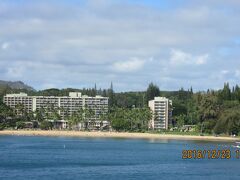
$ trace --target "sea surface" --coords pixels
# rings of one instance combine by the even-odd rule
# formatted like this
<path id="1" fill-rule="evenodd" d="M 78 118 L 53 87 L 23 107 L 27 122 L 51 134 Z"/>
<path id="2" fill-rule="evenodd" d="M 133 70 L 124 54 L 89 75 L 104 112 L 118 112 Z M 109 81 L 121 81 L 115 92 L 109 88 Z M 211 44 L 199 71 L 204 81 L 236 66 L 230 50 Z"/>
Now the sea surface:
<path id="1" fill-rule="evenodd" d="M 240 179 L 240 160 L 235 157 L 234 152 L 236 148 L 232 147 L 233 143 L 215 142 L 188 141 L 170 140 L 152 140 L 130 139 L 115 139 L 93 138 L 52 137 L 16 136 L 0 136 L 0 180 L 6 180 L 10 179 L 17 180 L 38 179 L 44 180 L 53 179 L 60 180 L 81 179 L 85 180 L 90 179 L 108 179 L 113 180 L 136 179 L 140 180 L 153 179 L 211 179 L 215 180 L 224 179 Z M 214 149 L 231 149 L 233 158 L 228 159 L 182 159 L 182 151 L 185 149 L 198 149 L 205 150 Z"/>

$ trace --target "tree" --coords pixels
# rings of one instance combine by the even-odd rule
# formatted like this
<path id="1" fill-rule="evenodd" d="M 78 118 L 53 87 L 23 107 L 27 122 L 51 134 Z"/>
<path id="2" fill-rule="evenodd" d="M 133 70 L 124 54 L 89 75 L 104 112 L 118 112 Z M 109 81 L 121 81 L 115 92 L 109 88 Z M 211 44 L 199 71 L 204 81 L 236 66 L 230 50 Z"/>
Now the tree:
<path id="1" fill-rule="evenodd" d="M 25 123 L 23 121 L 20 121 L 16 122 L 16 127 L 17 129 L 21 129 L 25 128 Z"/>
<path id="2" fill-rule="evenodd" d="M 23 104 L 17 104 L 15 108 L 15 112 L 17 116 L 22 118 L 22 119 L 26 118 L 23 116 L 27 113 L 25 113 L 25 109 Z"/>
<path id="3" fill-rule="evenodd" d="M 0 130 L 4 130 L 5 126 L 5 123 L 0 123 Z"/>
<path id="4" fill-rule="evenodd" d="M 160 91 L 158 86 L 153 84 L 154 83 L 150 83 L 147 89 L 146 94 L 146 98 L 147 104 L 149 100 L 153 100 L 154 98 L 155 97 L 160 96 Z"/>
<path id="5" fill-rule="evenodd" d="M 115 103 L 115 97 L 113 88 L 113 84 L 111 81 L 110 90 L 109 88 L 107 93 L 109 98 L 109 106 L 112 107 L 113 107 L 113 106 Z"/>
<path id="6" fill-rule="evenodd" d="M 15 115 L 13 109 L 7 106 L 0 101 L 0 117 L 5 120 L 6 120 L 7 117 L 14 117 Z"/>
<path id="7" fill-rule="evenodd" d="M 104 107 L 101 107 L 100 111 L 96 112 L 96 117 L 98 117 L 99 118 L 101 122 L 100 124 L 100 128 L 102 131 L 103 125 L 103 121 L 109 121 L 109 112 L 107 111 L 106 110 Z"/>
<path id="8" fill-rule="evenodd" d="M 45 130 L 52 130 L 53 126 L 54 125 L 50 122 L 45 120 L 46 121 L 41 122 L 40 127 L 40 129 Z"/>
<path id="9" fill-rule="evenodd" d="M 226 133 L 230 135 L 234 135 L 232 134 L 238 135 L 240 132 L 240 115 L 239 108 L 240 108 L 239 106 L 233 109 L 229 109 L 222 112 L 221 115 L 214 128 L 214 132 L 217 134 Z"/>
<path id="10" fill-rule="evenodd" d="M 95 113 L 92 109 L 87 106 L 85 106 L 84 111 L 84 119 L 85 129 L 88 129 L 89 128 L 89 124 L 93 125 L 95 123 L 94 120 Z"/>
<path id="11" fill-rule="evenodd" d="M 131 129 L 130 125 L 131 126 L 128 119 L 126 119 L 126 114 L 123 108 L 114 108 L 114 109 L 111 113 L 111 122 L 112 128 L 118 131 L 124 131 L 129 130 Z"/>
<path id="12" fill-rule="evenodd" d="M 182 115 L 184 114 L 180 115 L 176 117 L 177 125 L 177 126 L 179 129 L 182 128 L 185 123 L 186 115 Z"/>
<path id="13" fill-rule="evenodd" d="M 224 86 L 223 90 L 220 91 L 219 96 L 221 101 L 227 100 L 231 100 L 231 91 L 229 85 L 229 83 L 225 83 Z"/>
<path id="14" fill-rule="evenodd" d="M 217 118 L 217 116 L 220 110 L 220 108 L 217 97 L 210 94 L 207 94 L 203 95 L 201 100 L 198 105 L 199 107 L 198 112 L 200 121 L 202 122 L 209 119 L 213 119 Z"/>
<path id="15" fill-rule="evenodd" d="M 40 107 L 42 108 L 36 110 L 35 115 L 35 117 L 38 122 L 42 122 L 44 119 L 44 111 L 45 113 L 44 108 Z"/>
<path id="16" fill-rule="evenodd" d="M 203 132 L 207 133 L 211 133 L 212 130 L 216 123 L 221 109 L 220 110 L 220 106 L 217 95 L 211 94 L 213 93 L 209 93 L 207 94 L 202 94 L 202 96 L 199 102 L 198 103 L 198 109 L 197 111 L 200 125 Z"/>
<path id="17" fill-rule="evenodd" d="M 148 129 L 148 125 L 149 121 L 152 117 L 152 114 L 149 108 L 120 108 L 116 107 L 110 110 L 110 118 L 109 118 L 113 129 L 117 130 L 118 131 L 144 131 Z"/>
<path id="18" fill-rule="evenodd" d="M 72 115 L 68 117 L 68 121 L 70 125 L 70 126 L 74 126 L 78 128 L 78 130 L 80 130 L 79 123 L 82 123 L 84 120 L 84 111 L 82 107 L 81 107 L 76 111 L 74 111 Z"/>
<path id="19" fill-rule="evenodd" d="M 238 85 L 236 85 L 234 89 L 234 90 L 233 94 L 235 95 L 233 95 L 235 100 L 238 100 L 240 103 L 240 89 Z"/>
<path id="20" fill-rule="evenodd" d="M 151 110 L 148 108 L 143 108 L 139 110 L 139 114 L 140 112 L 139 116 L 141 123 L 141 130 L 148 130 L 148 126 L 149 122 L 152 118 L 153 115 Z"/>

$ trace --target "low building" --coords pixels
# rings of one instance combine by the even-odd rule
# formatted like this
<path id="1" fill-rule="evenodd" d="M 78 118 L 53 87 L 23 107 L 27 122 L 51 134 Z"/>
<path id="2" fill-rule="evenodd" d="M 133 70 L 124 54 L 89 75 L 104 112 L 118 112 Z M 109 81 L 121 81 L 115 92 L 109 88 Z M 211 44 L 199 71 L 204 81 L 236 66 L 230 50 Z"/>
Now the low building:
<path id="1" fill-rule="evenodd" d="M 180 130 L 183 132 L 192 132 L 196 130 L 196 125 L 183 125 Z"/>
<path id="2" fill-rule="evenodd" d="M 149 108 L 152 110 L 153 114 L 152 120 L 151 120 L 149 124 L 149 128 L 154 130 L 167 129 L 169 128 L 169 124 L 171 123 L 172 115 L 172 101 L 164 97 L 155 97 L 154 100 L 150 100 L 149 103 Z"/>
<path id="3" fill-rule="evenodd" d="M 53 128 L 58 129 L 64 129 L 68 128 L 68 121 L 64 120 L 49 120 L 50 123 L 51 121 Z"/>

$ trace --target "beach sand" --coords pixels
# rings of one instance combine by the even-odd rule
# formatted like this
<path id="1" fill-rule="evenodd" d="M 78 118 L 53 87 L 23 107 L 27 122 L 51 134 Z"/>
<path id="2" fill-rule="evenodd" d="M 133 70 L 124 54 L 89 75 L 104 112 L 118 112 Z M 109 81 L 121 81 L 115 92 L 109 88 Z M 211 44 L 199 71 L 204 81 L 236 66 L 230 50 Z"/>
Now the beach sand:
<path id="1" fill-rule="evenodd" d="M 80 137 L 101 138 L 125 138 L 132 139 L 130 138 L 147 139 L 160 139 L 187 140 L 191 140 L 212 141 L 229 141 L 233 142 L 236 141 L 240 141 L 240 138 L 228 137 L 224 137 L 204 136 L 200 136 L 180 135 L 160 134 L 142 133 L 138 133 L 118 132 L 97 132 L 77 131 L 70 131 L 62 130 L 64 131 L 56 130 L 47 131 L 43 130 L 2 130 L 4 131 L 0 131 L 0 135 L 5 135 L 26 136 L 61 136 L 76 137 Z"/>

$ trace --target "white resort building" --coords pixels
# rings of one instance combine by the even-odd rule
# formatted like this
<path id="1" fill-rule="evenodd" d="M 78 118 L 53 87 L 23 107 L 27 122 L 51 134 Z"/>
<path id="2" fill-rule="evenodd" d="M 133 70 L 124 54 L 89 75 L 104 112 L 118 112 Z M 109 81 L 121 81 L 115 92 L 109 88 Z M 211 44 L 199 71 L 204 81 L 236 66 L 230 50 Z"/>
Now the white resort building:
<path id="1" fill-rule="evenodd" d="M 22 105 L 27 112 L 36 112 L 37 110 L 51 108 L 55 109 L 58 113 L 61 118 L 55 122 L 59 125 L 60 128 L 67 128 L 67 122 L 66 118 L 72 115 L 80 109 L 88 108 L 92 110 L 94 115 L 88 121 L 94 121 L 94 126 L 99 126 L 103 124 L 105 125 L 109 125 L 108 120 L 100 121 L 100 116 L 107 113 L 108 109 L 108 97 L 104 97 L 100 96 L 90 97 L 86 95 L 83 95 L 79 92 L 70 92 L 68 96 L 29 96 L 25 93 L 13 94 L 6 94 L 3 99 L 4 103 L 15 110 L 18 105 Z"/>
<path id="2" fill-rule="evenodd" d="M 155 97 L 154 100 L 150 100 L 149 102 L 149 106 L 153 113 L 153 115 L 152 119 L 149 124 L 149 128 L 154 129 L 152 130 L 168 129 L 171 122 L 172 116 L 172 101 L 164 97 Z"/>

